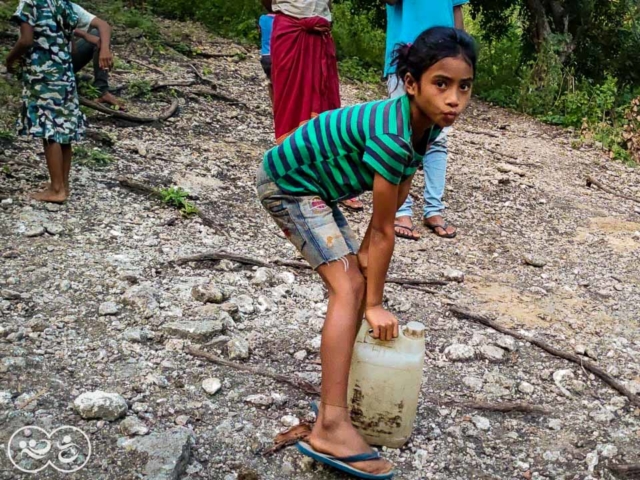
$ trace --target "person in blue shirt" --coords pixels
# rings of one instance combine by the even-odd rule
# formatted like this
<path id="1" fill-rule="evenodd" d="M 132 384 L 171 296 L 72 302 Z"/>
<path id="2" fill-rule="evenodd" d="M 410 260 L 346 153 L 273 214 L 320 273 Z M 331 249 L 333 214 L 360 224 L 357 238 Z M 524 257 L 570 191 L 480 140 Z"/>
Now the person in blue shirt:
<path id="1" fill-rule="evenodd" d="M 261 38 L 261 58 L 260 60 L 262 67 L 269 82 L 268 84 L 269 96 L 273 106 L 273 85 L 271 81 L 272 60 L 271 59 L 271 38 L 275 14 L 272 12 L 261 16 L 259 20 L 259 27 Z"/>
<path id="2" fill-rule="evenodd" d="M 394 98 L 405 94 L 404 87 L 395 74 L 395 68 L 392 63 L 392 54 L 397 45 L 403 43 L 412 43 L 424 31 L 435 26 L 452 27 L 464 29 L 462 6 L 470 0 L 387 0 L 387 34 L 385 68 L 385 75 L 388 79 L 389 97 Z M 444 210 L 442 199 L 445 187 L 447 160 L 447 129 L 445 129 L 426 154 L 423 161 L 425 179 L 423 225 L 439 236 L 445 238 L 454 238 L 457 234 L 456 228 L 447 224 L 442 215 Z M 397 213 L 395 231 L 398 237 L 416 240 L 420 238 L 412 221 L 413 201 L 410 195 Z"/>

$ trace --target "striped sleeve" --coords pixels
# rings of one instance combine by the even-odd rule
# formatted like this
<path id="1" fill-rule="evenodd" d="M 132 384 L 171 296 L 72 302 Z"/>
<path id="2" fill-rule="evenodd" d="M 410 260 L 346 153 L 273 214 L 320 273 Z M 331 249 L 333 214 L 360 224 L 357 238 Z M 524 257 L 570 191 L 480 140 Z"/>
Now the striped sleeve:
<path id="1" fill-rule="evenodd" d="M 412 156 L 412 152 L 411 148 L 403 138 L 397 135 L 381 134 L 367 140 L 363 157 L 363 162 L 369 166 L 377 173 L 391 183 L 397 185 L 402 182 L 405 170 L 410 164 Z"/>

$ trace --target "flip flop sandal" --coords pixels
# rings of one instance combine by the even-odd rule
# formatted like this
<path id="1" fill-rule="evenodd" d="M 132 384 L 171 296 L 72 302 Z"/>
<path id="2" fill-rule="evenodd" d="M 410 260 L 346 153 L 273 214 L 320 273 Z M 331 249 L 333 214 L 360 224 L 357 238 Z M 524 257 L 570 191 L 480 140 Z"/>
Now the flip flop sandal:
<path id="1" fill-rule="evenodd" d="M 351 463 L 381 459 L 380 454 L 376 451 L 345 457 L 335 457 L 317 452 L 306 442 L 301 441 L 295 444 L 300 453 L 324 464 L 349 474 L 357 478 L 368 480 L 384 480 L 393 478 L 395 472 L 393 471 L 383 474 L 371 474 L 356 469 L 347 464 Z"/>
<path id="2" fill-rule="evenodd" d="M 431 225 L 426 223 L 427 222 L 423 222 L 424 226 L 431 230 L 433 233 L 442 238 L 444 238 L 451 239 L 456 237 L 457 235 L 457 231 L 454 232 L 449 234 L 445 233 L 444 235 L 439 234 L 436 230 L 436 229 L 440 228 L 446 232 L 447 227 L 448 228 L 449 224 L 445 222 L 444 224 Z"/>
<path id="3" fill-rule="evenodd" d="M 413 233 L 412 234 L 413 235 L 408 235 L 404 233 L 400 232 L 396 230 L 395 235 L 399 238 L 401 238 L 415 241 L 419 240 L 419 237 L 414 236 L 413 234 L 414 233 L 416 228 L 415 226 L 411 227 L 399 224 L 394 224 L 394 228 L 397 229 L 407 230 Z"/>
<path id="4" fill-rule="evenodd" d="M 359 212 L 364 210 L 364 205 L 363 205 L 356 207 L 353 206 L 348 204 L 348 200 L 344 201 L 344 200 L 339 202 L 340 204 L 349 210 L 355 212 Z M 353 199 L 348 199 L 351 200 Z"/>

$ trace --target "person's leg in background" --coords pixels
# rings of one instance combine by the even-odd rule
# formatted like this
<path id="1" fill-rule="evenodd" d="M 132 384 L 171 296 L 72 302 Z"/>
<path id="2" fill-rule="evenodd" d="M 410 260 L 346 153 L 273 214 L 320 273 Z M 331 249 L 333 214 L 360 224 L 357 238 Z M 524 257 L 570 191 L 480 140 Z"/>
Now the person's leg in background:
<path id="1" fill-rule="evenodd" d="M 410 194 L 404 203 L 396 213 L 395 228 L 396 237 L 404 238 L 413 240 L 417 240 L 420 238 L 420 234 L 416 231 L 412 221 L 413 207 L 414 201 Z M 398 98 L 406 93 L 403 84 L 401 83 L 396 75 L 390 75 L 387 82 L 389 98 Z"/>
<path id="2" fill-rule="evenodd" d="M 425 156 L 423 162 L 425 178 L 425 186 L 424 195 L 425 203 L 423 224 L 437 235 L 444 238 L 454 238 L 458 229 L 446 223 L 442 215 L 444 208 L 442 201 L 445 188 L 448 153 L 447 146 L 447 134 L 449 129 L 445 129 L 442 133 L 431 146 Z"/>
<path id="3" fill-rule="evenodd" d="M 98 103 L 104 103 L 122 108 L 124 107 L 124 102 L 109 92 L 109 70 L 101 69 L 99 64 L 100 50 L 97 45 L 84 39 L 75 39 L 72 57 L 74 72 L 76 74 L 92 61 L 93 61 L 94 78 L 93 85 L 99 92 Z M 99 31 L 94 28 L 87 33 L 99 39 Z"/>

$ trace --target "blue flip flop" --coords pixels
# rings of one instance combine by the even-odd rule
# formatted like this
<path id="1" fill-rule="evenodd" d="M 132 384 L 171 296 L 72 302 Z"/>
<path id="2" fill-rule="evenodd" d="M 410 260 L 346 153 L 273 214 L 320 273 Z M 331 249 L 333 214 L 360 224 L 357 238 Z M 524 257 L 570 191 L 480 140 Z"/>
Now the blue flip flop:
<path id="1" fill-rule="evenodd" d="M 376 451 L 345 457 L 335 457 L 317 452 L 307 443 L 301 441 L 296 444 L 297 449 L 304 455 L 311 457 L 315 460 L 361 479 L 368 480 L 383 480 L 390 479 L 395 475 L 393 471 L 383 474 L 370 474 L 351 467 L 348 463 L 360 462 L 364 461 L 377 460 L 381 458 L 380 454 Z"/>

